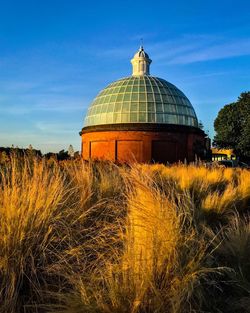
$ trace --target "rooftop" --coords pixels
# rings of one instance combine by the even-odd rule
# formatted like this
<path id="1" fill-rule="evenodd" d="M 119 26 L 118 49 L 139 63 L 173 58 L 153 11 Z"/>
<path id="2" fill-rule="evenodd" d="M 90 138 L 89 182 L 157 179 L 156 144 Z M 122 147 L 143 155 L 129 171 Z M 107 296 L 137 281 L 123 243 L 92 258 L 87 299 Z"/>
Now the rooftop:
<path id="1" fill-rule="evenodd" d="M 163 79 L 156 77 L 150 75 L 149 70 L 150 63 L 152 62 L 142 46 L 131 61 L 133 68 L 132 76 L 126 77 L 118 80 L 110 84 L 100 92 L 91 104 L 88 110 L 83 127 L 89 126 L 109 124 L 132 123 L 147 123 L 170 124 L 198 127 L 198 121 L 194 110 L 191 103 L 181 90 L 172 84 Z"/>

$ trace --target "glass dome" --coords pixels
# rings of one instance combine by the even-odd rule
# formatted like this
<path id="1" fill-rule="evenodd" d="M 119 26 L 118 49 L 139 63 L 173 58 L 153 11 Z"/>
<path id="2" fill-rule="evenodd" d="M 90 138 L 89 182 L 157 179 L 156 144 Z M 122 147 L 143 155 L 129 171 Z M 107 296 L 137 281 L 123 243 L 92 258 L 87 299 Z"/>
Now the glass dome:
<path id="1" fill-rule="evenodd" d="M 120 79 L 112 83 L 100 92 L 91 104 L 88 110 L 83 127 L 107 124 L 130 123 L 146 123 L 173 124 L 198 127 L 198 121 L 192 105 L 184 93 L 172 84 L 163 79 L 147 75 L 133 76 Z"/>

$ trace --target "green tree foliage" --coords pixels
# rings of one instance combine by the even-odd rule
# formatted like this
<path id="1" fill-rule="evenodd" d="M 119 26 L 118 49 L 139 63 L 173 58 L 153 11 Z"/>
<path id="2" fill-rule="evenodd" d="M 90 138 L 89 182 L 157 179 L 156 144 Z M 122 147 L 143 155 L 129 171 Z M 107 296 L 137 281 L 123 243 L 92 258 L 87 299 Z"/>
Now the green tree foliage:
<path id="1" fill-rule="evenodd" d="M 61 149 L 57 155 L 57 159 L 60 161 L 69 159 L 70 156 L 69 156 L 68 152 L 63 149 L 62 151 Z"/>
<path id="2" fill-rule="evenodd" d="M 242 93 L 236 102 L 226 105 L 220 110 L 216 119 L 215 118 L 214 126 L 216 133 L 214 140 L 214 145 L 219 148 L 231 148 L 240 156 L 250 158 L 250 91 Z"/>

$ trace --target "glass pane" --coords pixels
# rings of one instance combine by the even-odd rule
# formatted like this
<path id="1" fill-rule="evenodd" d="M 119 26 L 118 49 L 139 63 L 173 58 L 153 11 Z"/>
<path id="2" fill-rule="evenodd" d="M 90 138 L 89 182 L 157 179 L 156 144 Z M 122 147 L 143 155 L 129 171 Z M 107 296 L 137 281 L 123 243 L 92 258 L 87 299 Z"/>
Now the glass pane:
<path id="1" fill-rule="evenodd" d="M 175 115 L 169 115 L 169 123 L 173 124 L 177 124 L 177 116 Z"/>
<path id="2" fill-rule="evenodd" d="M 121 114 L 121 122 L 124 123 L 129 122 L 129 114 L 123 114 L 125 113 Z"/>
<path id="3" fill-rule="evenodd" d="M 111 95 L 108 95 L 102 98 L 105 99 L 103 101 L 103 105 L 105 103 L 109 103 L 111 98 Z"/>
<path id="4" fill-rule="evenodd" d="M 170 105 L 164 103 L 164 112 L 169 113 L 167 112 L 171 112 L 170 111 L 169 107 Z"/>
<path id="5" fill-rule="evenodd" d="M 184 111 L 186 115 L 189 115 L 189 108 L 186 106 L 184 106 Z"/>
<path id="6" fill-rule="evenodd" d="M 180 118 L 181 124 L 185 124 L 185 116 L 181 115 Z"/>
<path id="7" fill-rule="evenodd" d="M 121 114 L 119 113 L 114 113 L 113 119 L 114 123 L 121 123 Z"/>
<path id="8" fill-rule="evenodd" d="M 129 102 L 124 102 L 122 105 L 122 111 L 125 112 L 129 111 Z"/>
<path id="9" fill-rule="evenodd" d="M 137 122 L 137 113 L 131 113 L 130 116 L 130 121 L 133 122 Z"/>
<path id="10" fill-rule="evenodd" d="M 168 88 L 166 86 L 164 89 L 164 94 L 168 95 L 169 93 Z"/>
<path id="11" fill-rule="evenodd" d="M 151 81 L 152 86 L 156 86 L 156 83 L 153 78 Z"/>
<path id="12" fill-rule="evenodd" d="M 130 110 L 133 111 L 138 111 L 138 103 L 136 102 L 131 102 L 131 105 Z"/>
<path id="13" fill-rule="evenodd" d="M 107 112 L 113 112 L 114 110 L 114 104 L 112 103 L 113 104 L 109 104 L 107 108 Z"/>
<path id="14" fill-rule="evenodd" d="M 190 115 L 194 116 L 195 114 L 194 115 L 194 110 L 191 108 L 190 107 L 188 111 Z"/>
<path id="15" fill-rule="evenodd" d="M 165 89 L 163 87 L 159 87 L 161 94 L 164 94 L 165 93 Z"/>
<path id="16" fill-rule="evenodd" d="M 153 102 L 151 104 L 149 101 L 148 106 L 148 110 L 149 112 L 153 111 L 154 113 L 155 109 L 155 106 Z"/>
<path id="17" fill-rule="evenodd" d="M 125 93 L 124 95 L 124 99 L 122 100 L 126 101 L 129 101 L 131 98 L 131 94 L 129 93 Z"/>
<path id="18" fill-rule="evenodd" d="M 160 95 L 159 94 L 155 94 L 155 101 L 161 102 L 162 100 Z"/>
<path id="19" fill-rule="evenodd" d="M 147 116 L 146 113 L 144 113 L 140 112 L 139 115 L 139 122 L 147 122 L 146 117 Z"/>
<path id="20" fill-rule="evenodd" d="M 186 105 L 185 100 L 183 97 L 180 97 L 180 100 L 183 105 Z"/>
<path id="21" fill-rule="evenodd" d="M 146 94 L 144 93 L 139 93 L 139 101 L 146 101 Z"/>
<path id="22" fill-rule="evenodd" d="M 132 93 L 131 96 L 131 100 L 134 101 L 138 101 L 139 99 L 139 94 L 137 93 Z"/>
<path id="23" fill-rule="evenodd" d="M 155 113 L 148 113 L 148 122 L 153 122 L 154 124 L 155 120 Z"/>
<path id="24" fill-rule="evenodd" d="M 100 115 L 96 115 L 95 118 L 95 124 L 99 124 L 101 121 L 100 117 L 102 116 Z"/>
<path id="25" fill-rule="evenodd" d="M 177 113 L 177 109 L 175 105 L 169 105 L 169 112 L 176 113 Z"/>
<path id="26" fill-rule="evenodd" d="M 179 95 L 178 91 L 174 88 L 171 88 L 172 95 L 176 96 L 180 96 Z"/>
<path id="27" fill-rule="evenodd" d="M 123 96 L 125 95 L 122 94 L 118 94 L 117 97 L 116 101 L 122 101 L 123 100 Z"/>
<path id="28" fill-rule="evenodd" d="M 154 86 L 153 89 L 154 94 L 155 93 L 159 93 L 158 87 Z"/>
<path id="29" fill-rule="evenodd" d="M 104 101 L 104 97 L 100 97 L 102 98 L 99 98 L 99 104 L 102 104 Z"/>
<path id="30" fill-rule="evenodd" d="M 131 86 L 127 86 L 126 88 L 126 92 L 131 92 L 132 91 L 132 87 Z"/>
<path id="31" fill-rule="evenodd" d="M 163 105 L 160 103 L 156 103 L 156 111 L 159 112 L 163 112 Z"/>
<path id="32" fill-rule="evenodd" d="M 114 102 L 115 101 L 117 96 L 115 95 L 113 95 L 111 96 L 109 101 L 105 101 L 108 102 L 111 101 L 109 102 Z"/>
<path id="33" fill-rule="evenodd" d="M 107 113 L 106 118 L 106 123 L 109 124 L 113 123 L 113 113 Z"/>
<path id="34" fill-rule="evenodd" d="M 168 98 L 167 95 L 163 94 L 162 96 L 162 100 L 165 104 L 166 103 L 168 102 Z"/>
<path id="35" fill-rule="evenodd" d="M 154 91 L 153 92 L 153 88 L 150 84 L 150 86 L 147 86 L 146 91 L 149 93 L 153 93 Z"/>
<path id="36" fill-rule="evenodd" d="M 163 123 L 163 114 L 158 114 L 157 113 L 156 118 L 157 123 Z"/>
<path id="37" fill-rule="evenodd" d="M 146 111 L 146 101 L 145 103 L 141 102 L 139 105 L 139 111 Z"/>
<path id="38" fill-rule="evenodd" d="M 120 112 L 121 110 L 122 103 L 117 103 L 116 102 L 114 111 L 116 112 Z"/>
<path id="39" fill-rule="evenodd" d="M 102 113 L 104 114 L 101 114 L 101 123 L 104 124 L 106 123 L 106 113 Z"/>
<path id="40" fill-rule="evenodd" d="M 147 101 L 154 101 L 154 97 L 152 93 L 148 93 L 147 96 Z"/>
<path id="41" fill-rule="evenodd" d="M 107 108 L 107 104 L 103 104 L 101 108 L 101 112 L 104 113 L 106 112 Z"/>

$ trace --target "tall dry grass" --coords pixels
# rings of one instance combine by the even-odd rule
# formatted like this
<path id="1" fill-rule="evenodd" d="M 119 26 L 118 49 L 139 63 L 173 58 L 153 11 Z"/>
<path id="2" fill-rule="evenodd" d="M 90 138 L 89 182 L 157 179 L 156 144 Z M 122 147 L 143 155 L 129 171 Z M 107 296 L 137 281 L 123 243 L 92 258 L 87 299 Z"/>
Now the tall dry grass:
<path id="1" fill-rule="evenodd" d="M 47 162 L 42 159 L 14 157 L 0 169 L 0 313 L 43 312 L 80 313 L 91 312 L 157 312 L 162 313 L 209 312 L 249 313 L 250 301 L 250 223 L 249 218 L 250 196 L 250 171 L 216 168 L 208 169 L 201 165 L 181 165 L 169 167 L 161 165 L 134 165 L 130 167 L 120 167 L 108 162 Z"/>

